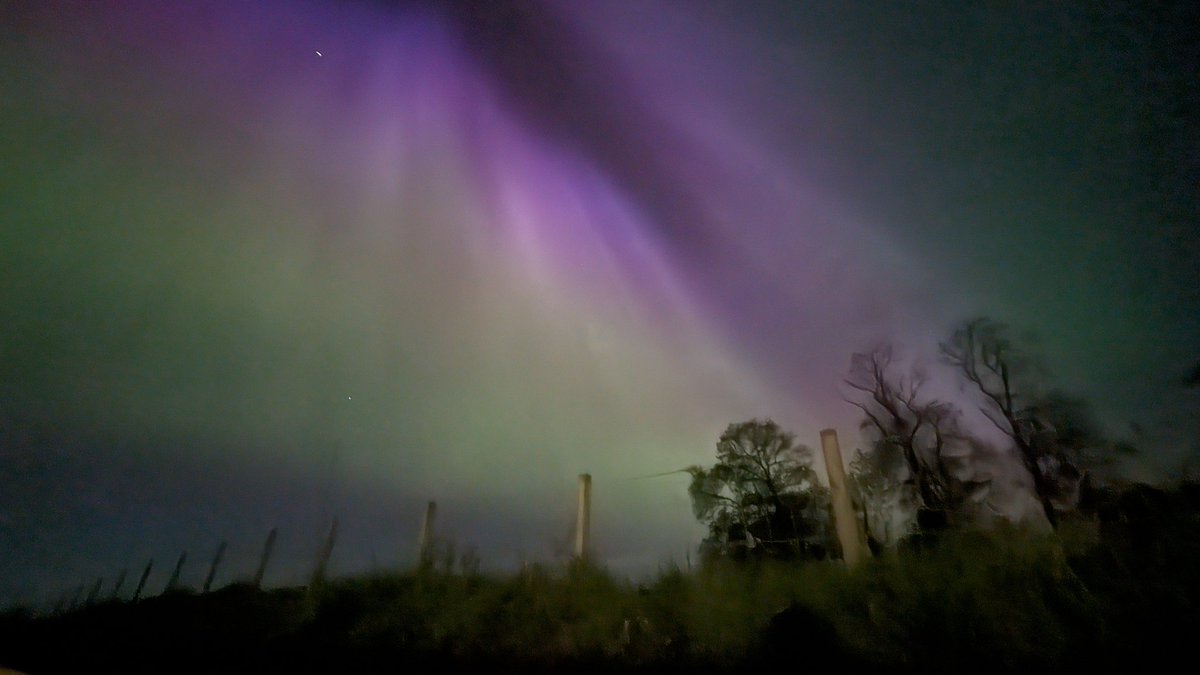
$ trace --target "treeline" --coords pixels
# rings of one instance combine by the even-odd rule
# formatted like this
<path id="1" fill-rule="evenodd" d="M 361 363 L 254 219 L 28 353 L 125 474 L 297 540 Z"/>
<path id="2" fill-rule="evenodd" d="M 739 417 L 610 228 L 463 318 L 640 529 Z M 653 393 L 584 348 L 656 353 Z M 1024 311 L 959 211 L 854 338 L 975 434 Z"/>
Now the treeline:
<path id="1" fill-rule="evenodd" d="M 940 344 L 937 365 L 900 357 L 897 346 L 882 344 L 852 356 L 845 382 L 845 400 L 859 409 L 866 444 L 849 461 L 849 486 L 864 535 L 873 553 L 934 538 L 945 531 L 989 527 L 1021 510 L 1013 507 L 1026 499 L 1036 500 L 1043 525 L 1052 530 L 1071 519 L 1094 520 L 1106 494 L 1120 484 L 1120 462 L 1139 452 L 1128 438 L 1109 438 L 1085 399 L 1054 387 L 1044 361 L 1010 337 L 1007 326 L 984 317 L 961 323 Z M 689 491 L 696 515 L 710 529 L 701 548 L 706 555 L 727 558 L 821 559 L 841 556 L 831 522 L 829 492 L 811 469 L 814 452 L 773 421 L 756 419 L 730 425 L 717 441 L 715 465 L 689 467 L 692 478 Z M 934 384 L 955 394 L 949 398 L 934 394 Z M 1129 429 L 1135 438 L 1141 430 L 1132 422 Z M 1027 495 L 1011 487 L 1025 483 Z"/>

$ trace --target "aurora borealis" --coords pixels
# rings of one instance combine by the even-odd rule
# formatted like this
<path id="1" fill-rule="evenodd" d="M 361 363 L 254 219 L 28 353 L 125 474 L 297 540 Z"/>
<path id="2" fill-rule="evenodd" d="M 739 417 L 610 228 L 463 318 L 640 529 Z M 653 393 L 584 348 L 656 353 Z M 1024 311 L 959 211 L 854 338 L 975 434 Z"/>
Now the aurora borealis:
<path id="1" fill-rule="evenodd" d="M 699 538 L 682 479 L 637 477 L 710 461 L 717 435 L 730 421 L 770 416 L 815 447 L 819 428 L 837 426 L 851 450 L 858 420 L 838 389 L 852 352 L 887 339 L 924 355 L 962 317 L 986 313 L 1034 335 L 1058 385 L 1089 397 L 1113 433 L 1143 428 L 1135 476 L 1169 476 L 1196 446 L 1195 396 L 1177 383 L 1200 353 L 1196 9 L 1117 3 L 1100 8 L 898 3 L 574 2 L 15 2 L 0 8 L 0 470 L 0 602 L 39 601 L 155 557 L 155 588 L 180 550 L 190 551 L 184 582 L 197 584 L 206 555 L 228 538 L 225 577 L 249 574 L 266 531 L 278 525 L 281 539 L 269 583 L 295 583 L 306 573 L 330 517 L 341 517 L 335 574 L 409 563 L 424 502 L 437 498 L 443 534 L 478 548 L 486 568 L 551 557 L 571 525 L 575 474 L 593 474 L 597 554 L 615 569 L 639 571 L 684 554 Z"/>

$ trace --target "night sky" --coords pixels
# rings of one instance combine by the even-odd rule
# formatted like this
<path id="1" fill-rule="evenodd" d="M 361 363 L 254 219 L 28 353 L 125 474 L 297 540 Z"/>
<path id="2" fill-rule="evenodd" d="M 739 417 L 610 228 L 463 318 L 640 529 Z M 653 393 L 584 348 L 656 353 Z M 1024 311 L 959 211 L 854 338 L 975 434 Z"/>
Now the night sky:
<path id="1" fill-rule="evenodd" d="M 52 602 L 66 590 L 156 560 L 148 589 L 160 590 L 179 551 L 190 552 L 183 582 L 198 586 L 218 541 L 230 541 L 219 584 L 250 575 L 267 530 L 281 528 L 269 585 L 302 583 L 333 515 L 343 526 L 330 571 L 348 574 L 411 565 L 424 502 L 437 499 L 441 534 L 477 548 L 486 569 L 512 569 L 520 559 L 551 561 L 567 547 L 577 473 L 593 474 L 597 557 L 616 571 L 642 575 L 694 548 L 703 532 L 690 513 L 685 476 L 637 477 L 713 461 L 715 440 L 729 422 L 770 416 L 815 447 L 821 427 L 837 426 L 847 455 L 859 444 L 856 410 L 841 399 L 851 353 L 888 340 L 935 370 L 934 346 L 959 321 L 981 313 L 1006 322 L 1046 360 L 1049 382 L 1090 399 L 1107 430 L 1143 448 L 1123 470 L 1137 480 L 1169 480 L 1197 450 L 1197 391 L 1181 384 L 1200 356 L 1200 24 L 1195 3 L 650 2 L 646 0 L 443 2 L 201 0 L 196 2 L 3 2 L 0 16 L 0 604 Z"/>

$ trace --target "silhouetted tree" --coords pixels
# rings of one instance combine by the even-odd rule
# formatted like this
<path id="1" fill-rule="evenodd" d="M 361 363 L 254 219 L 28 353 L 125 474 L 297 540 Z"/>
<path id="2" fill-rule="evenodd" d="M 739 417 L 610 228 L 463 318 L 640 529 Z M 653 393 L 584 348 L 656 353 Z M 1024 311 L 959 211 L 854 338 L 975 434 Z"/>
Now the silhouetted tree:
<path id="1" fill-rule="evenodd" d="M 915 506 L 919 523 L 926 529 L 940 527 L 966 513 L 969 500 L 982 494 L 987 488 L 987 482 L 966 480 L 960 476 L 967 468 L 970 456 L 966 439 L 958 427 L 959 410 L 949 403 L 921 395 L 927 378 L 921 369 L 912 369 L 906 374 L 895 371 L 892 346 L 881 346 L 867 353 L 857 353 L 852 356 L 850 372 L 845 382 L 858 396 L 845 399 L 864 413 L 862 428 L 873 443 L 873 451 L 869 460 L 865 458 L 854 468 L 856 479 L 864 488 L 873 483 L 878 489 L 889 481 L 897 481 L 911 492 L 910 502 Z"/>
<path id="2" fill-rule="evenodd" d="M 1039 363 L 1021 350 L 1010 340 L 1005 325 L 986 318 L 978 318 L 965 323 L 953 331 L 949 340 L 939 346 L 945 362 L 955 367 L 971 389 L 982 395 L 980 410 L 987 419 L 1010 438 L 1022 464 L 1033 480 L 1035 493 L 1050 524 L 1056 527 L 1059 512 L 1074 508 L 1084 481 L 1084 470 L 1112 460 L 1113 456 L 1134 452 L 1128 443 L 1106 441 L 1085 401 L 1054 390 L 1041 394 L 1035 385 L 1045 371 Z"/>
<path id="3" fill-rule="evenodd" d="M 877 554 L 881 547 L 895 544 L 907 531 L 906 527 L 898 531 L 895 525 L 896 513 L 912 513 L 915 508 L 915 492 L 896 477 L 902 469 L 899 462 L 892 461 L 896 456 L 877 452 L 864 453 L 860 449 L 849 464 L 847 475 L 849 486 L 856 509 L 863 515 L 863 521 L 870 549 Z"/>
<path id="4" fill-rule="evenodd" d="M 755 420 L 729 425 L 717 443 L 717 463 L 709 468 L 694 466 L 687 469 L 692 477 L 689 492 L 696 517 L 709 527 L 709 535 L 702 546 L 707 553 L 741 558 L 748 554 L 782 557 L 825 557 L 829 542 L 828 491 L 818 484 L 811 466 L 812 450 L 796 443 L 794 435 L 784 431 L 773 420 Z"/>

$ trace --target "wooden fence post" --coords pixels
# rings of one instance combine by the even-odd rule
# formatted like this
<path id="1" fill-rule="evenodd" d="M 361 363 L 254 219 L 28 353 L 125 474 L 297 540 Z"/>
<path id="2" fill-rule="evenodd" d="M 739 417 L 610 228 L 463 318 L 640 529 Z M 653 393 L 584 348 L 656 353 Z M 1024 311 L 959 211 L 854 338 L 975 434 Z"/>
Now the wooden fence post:
<path id="1" fill-rule="evenodd" d="M 835 429 L 825 429 L 820 432 L 821 443 L 830 487 L 835 529 L 842 548 L 843 559 L 848 566 L 853 567 L 859 564 L 866 556 L 863 543 L 863 538 L 850 496 L 844 466 Z"/>
<path id="2" fill-rule="evenodd" d="M 110 600 L 119 600 L 119 595 L 121 588 L 122 588 L 127 576 L 128 568 L 122 568 L 115 581 L 110 596 Z"/>
<path id="3" fill-rule="evenodd" d="M 205 579 L 202 589 L 202 593 L 208 593 L 214 580 L 218 567 L 222 559 L 227 547 L 227 542 L 223 540 L 219 545 L 210 566 L 210 569 Z"/>
<path id="4" fill-rule="evenodd" d="M 277 528 L 272 528 L 268 535 L 262 553 L 258 567 L 256 571 L 253 583 L 256 589 L 260 589 L 271 554 L 275 543 L 277 532 Z"/>
<path id="5" fill-rule="evenodd" d="M 336 516 L 333 519 L 329 533 L 327 538 L 319 553 L 310 584 L 310 588 L 318 586 L 324 582 L 326 574 L 328 562 L 336 541 L 338 526 L 338 520 Z"/>
<path id="6" fill-rule="evenodd" d="M 153 565 L 153 557 L 147 563 L 141 576 L 132 599 L 133 602 L 137 602 L 140 598 L 142 592 L 149 576 Z"/>
<path id="7" fill-rule="evenodd" d="M 85 606 L 90 606 L 94 604 L 98 597 L 102 586 L 102 577 L 98 577 L 91 588 L 85 600 Z"/>
<path id="8" fill-rule="evenodd" d="M 591 474 L 583 473 L 578 476 L 578 489 L 576 533 L 575 554 L 578 560 L 586 560 L 590 552 L 590 512 L 591 490 Z"/>
<path id="9" fill-rule="evenodd" d="M 178 560 L 173 572 L 166 585 L 163 592 L 165 594 L 175 590 L 179 583 L 179 579 L 181 575 L 182 568 L 187 558 L 187 552 L 183 551 L 178 559 Z"/>
<path id="10" fill-rule="evenodd" d="M 434 532 L 434 527 L 437 510 L 437 502 L 432 500 L 427 503 L 427 507 L 423 517 L 418 540 L 418 564 L 423 565 L 430 564 L 433 558 Z"/>

